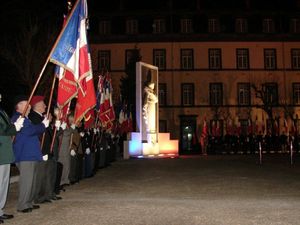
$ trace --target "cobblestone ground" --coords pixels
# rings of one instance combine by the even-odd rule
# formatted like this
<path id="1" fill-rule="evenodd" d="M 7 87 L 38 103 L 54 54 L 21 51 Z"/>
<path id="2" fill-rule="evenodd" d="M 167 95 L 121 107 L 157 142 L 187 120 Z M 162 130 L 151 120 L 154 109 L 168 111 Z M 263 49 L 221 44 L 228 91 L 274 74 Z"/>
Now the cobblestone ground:
<path id="1" fill-rule="evenodd" d="M 256 156 L 231 156 L 188 157 L 183 157 L 172 159 L 133 159 L 115 162 L 109 167 L 101 170 L 92 178 L 83 180 L 78 184 L 67 187 L 65 192 L 61 194 L 63 200 L 41 205 L 41 208 L 27 214 L 19 213 L 15 209 L 17 194 L 17 183 L 11 184 L 6 212 L 15 214 L 15 219 L 5 221 L 5 224 L 40 225 L 86 225 L 90 224 L 113 225 L 170 225 L 200 224 L 207 225 L 255 225 L 259 224 L 292 225 L 300 224 L 300 160 L 291 166 L 287 155 L 269 156 L 265 160 L 263 165 L 258 165 Z"/>

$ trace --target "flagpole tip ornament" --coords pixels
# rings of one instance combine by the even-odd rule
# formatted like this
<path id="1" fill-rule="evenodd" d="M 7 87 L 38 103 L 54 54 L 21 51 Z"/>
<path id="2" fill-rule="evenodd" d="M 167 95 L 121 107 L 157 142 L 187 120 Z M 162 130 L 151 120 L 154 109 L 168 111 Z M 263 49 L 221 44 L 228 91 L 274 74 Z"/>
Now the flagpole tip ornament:
<path id="1" fill-rule="evenodd" d="M 72 2 L 70 1 L 67 2 L 68 7 L 68 11 L 70 11 L 72 8 Z"/>

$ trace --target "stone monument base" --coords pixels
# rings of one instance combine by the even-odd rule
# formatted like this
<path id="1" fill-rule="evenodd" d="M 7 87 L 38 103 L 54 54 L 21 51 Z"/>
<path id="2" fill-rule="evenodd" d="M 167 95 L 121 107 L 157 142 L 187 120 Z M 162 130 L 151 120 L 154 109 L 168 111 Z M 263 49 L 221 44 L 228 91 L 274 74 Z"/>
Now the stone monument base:
<path id="1" fill-rule="evenodd" d="M 136 157 L 140 158 L 147 157 L 174 157 L 178 156 L 178 140 L 170 140 L 170 133 L 158 133 L 158 142 L 154 144 L 152 143 L 146 143 L 141 140 L 141 134 L 138 132 L 131 132 L 127 134 L 127 141 L 124 141 L 123 145 L 124 145 L 123 159 L 128 159 L 131 157 Z"/>

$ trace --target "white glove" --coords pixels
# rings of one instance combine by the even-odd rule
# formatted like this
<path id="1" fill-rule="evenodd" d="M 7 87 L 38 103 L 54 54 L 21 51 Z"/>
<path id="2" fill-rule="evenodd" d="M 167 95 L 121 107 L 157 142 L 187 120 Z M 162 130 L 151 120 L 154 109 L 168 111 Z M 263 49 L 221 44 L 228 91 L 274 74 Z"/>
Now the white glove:
<path id="1" fill-rule="evenodd" d="M 20 116 L 16 121 L 14 124 L 16 129 L 16 131 L 20 131 L 23 126 L 24 120 L 24 118 Z"/>
<path id="2" fill-rule="evenodd" d="M 48 154 L 44 155 L 43 156 L 43 161 L 47 161 L 48 159 Z"/>
<path id="3" fill-rule="evenodd" d="M 75 156 L 76 154 L 76 152 L 72 149 L 70 152 L 71 157 L 72 156 Z"/>
<path id="4" fill-rule="evenodd" d="M 93 130 L 94 134 L 98 133 L 97 132 L 97 129 L 95 127 Z"/>
<path id="5" fill-rule="evenodd" d="M 55 126 L 58 131 L 61 125 L 61 121 L 60 120 L 56 120 L 55 122 Z"/>
<path id="6" fill-rule="evenodd" d="M 89 155 L 90 153 L 90 148 L 86 148 L 86 154 Z"/>
<path id="7" fill-rule="evenodd" d="M 44 125 L 46 129 L 49 125 L 49 120 L 45 117 L 43 121 L 42 122 Z"/>
<path id="8" fill-rule="evenodd" d="M 83 137 L 84 137 L 84 132 L 80 132 L 80 136 Z"/>
<path id="9" fill-rule="evenodd" d="M 66 122 L 63 122 L 60 127 L 63 129 L 61 130 L 65 130 L 67 126 Z"/>
<path id="10" fill-rule="evenodd" d="M 72 124 L 71 127 L 74 131 L 76 127 L 75 124 Z"/>

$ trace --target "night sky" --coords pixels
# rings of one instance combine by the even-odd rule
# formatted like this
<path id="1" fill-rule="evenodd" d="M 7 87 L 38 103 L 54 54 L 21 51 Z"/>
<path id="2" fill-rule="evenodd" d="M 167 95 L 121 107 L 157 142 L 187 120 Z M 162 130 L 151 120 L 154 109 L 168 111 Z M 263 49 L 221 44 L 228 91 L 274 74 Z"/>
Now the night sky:
<path id="1" fill-rule="evenodd" d="M 17 69 L 14 63 L 22 64 L 22 58 L 18 52 L 21 48 L 23 53 L 29 50 L 25 48 L 32 46 L 41 42 L 50 42 L 45 34 L 45 31 L 49 32 L 51 26 L 51 31 L 55 37 L 61 28 L 63 19 L 63 15 L 66 11 L 67 5 L 65 0 L 37 0 L 31 1 L 11 0 L 9 1 L 1 1 L 0 6 L 0 21 L 2 29 L 0 39 L 0 68 L 1 66 L 0 75 L 1 79 L 0 86 L 0 92 L 3 97 L 1 105 L 10 115 L 13 109 L 13 99 L 15 95 L 21 94 L 25 94 L 29 95 L 30 91 L 30 87 L 25 82 L 20 80 L 20 70 Z M 40 55 L 35 52 L 25 54 L 27 58 L 32 58 L 36 68 L 32 69 L 32 76 L 31 80 L 36 80 L 35 76 L 37 76 L 42 67 L 40 65 L 46 61 L 46 57 L 44 57 L 52 47 L 49 45 L 40 45 L 43 47 L 39 49 Z M 24 30 L 26 30 L 29 24 L 36 25 L 37 32 L 34 35 L 31 41 L 31 45 L 27 45 L 24 37 Z M 25 33 L 25 37 L 29 35 Z M 24 71 L 27 69 L 24 66 Z"/>

